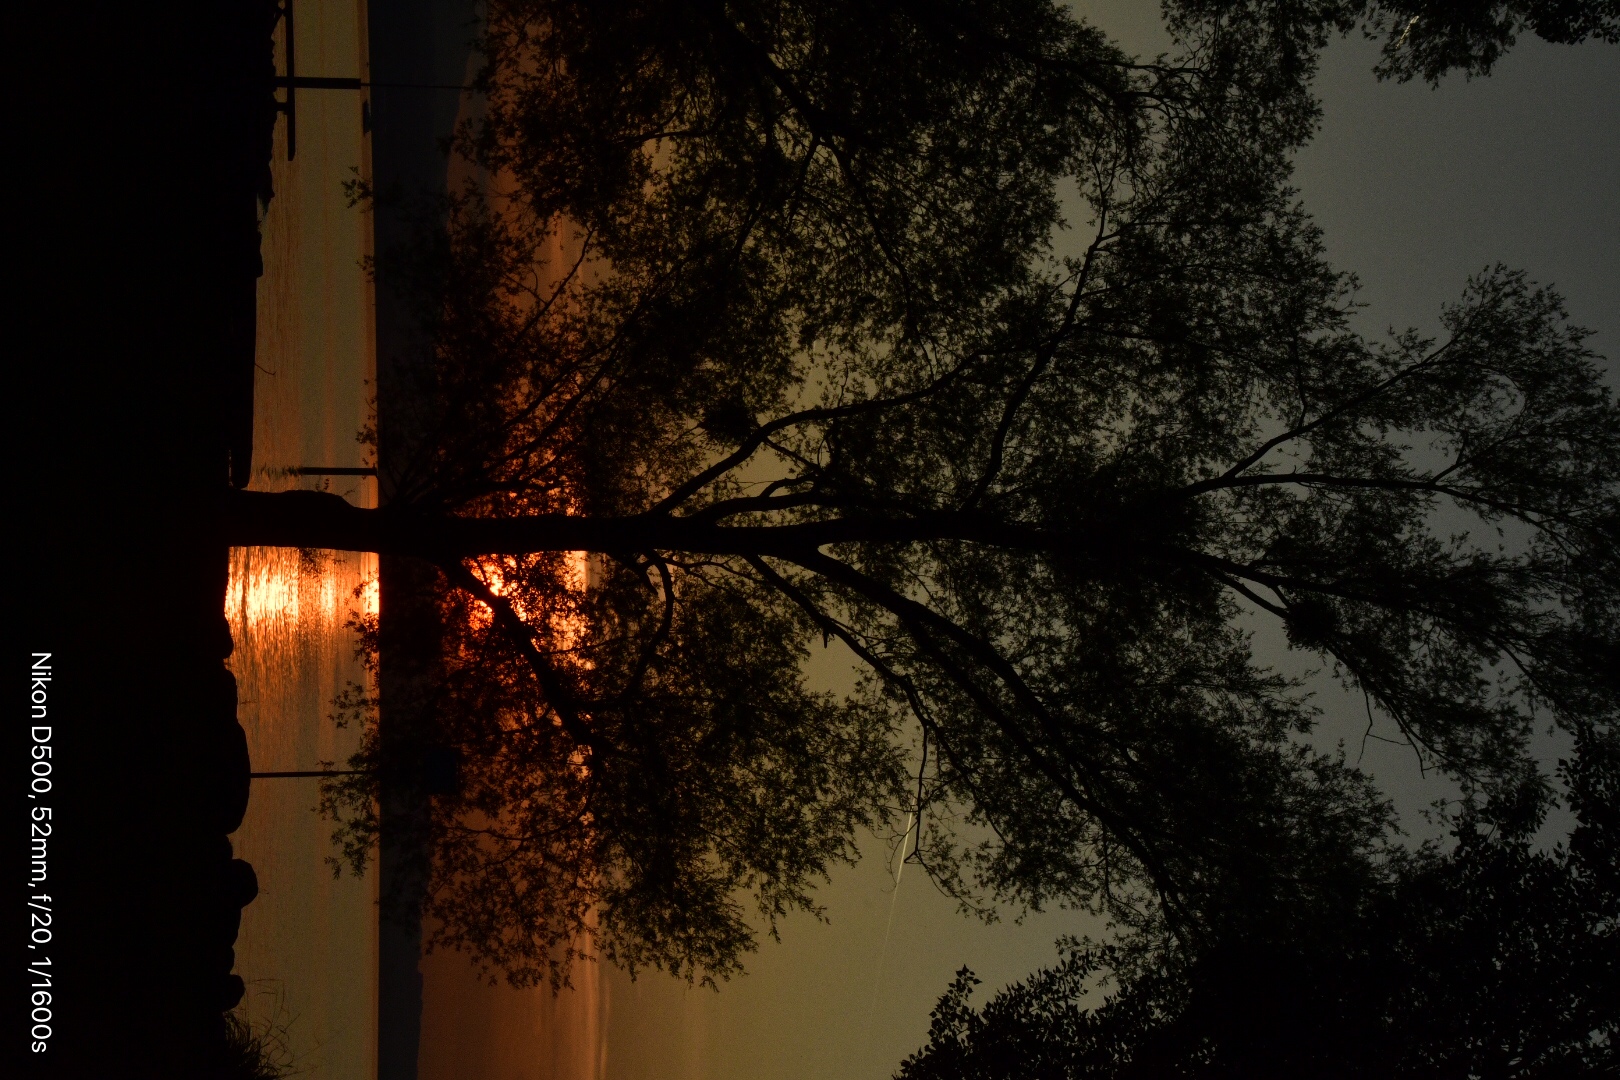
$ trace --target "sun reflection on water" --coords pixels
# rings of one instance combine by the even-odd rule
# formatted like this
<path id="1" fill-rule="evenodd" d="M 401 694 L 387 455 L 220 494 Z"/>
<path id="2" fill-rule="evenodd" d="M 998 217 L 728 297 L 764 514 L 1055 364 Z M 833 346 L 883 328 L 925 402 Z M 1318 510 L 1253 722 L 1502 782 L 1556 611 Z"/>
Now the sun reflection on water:
<path id="1" fill-rule="evenodd" d="M 265 547 L 232 548 L 225 610 L 234 635 L 290 635 L 325 634 L 349 621 L 352 615 L 371 616 L 378 612 L 377 558 L 373 553 L 352 554 Z"/>

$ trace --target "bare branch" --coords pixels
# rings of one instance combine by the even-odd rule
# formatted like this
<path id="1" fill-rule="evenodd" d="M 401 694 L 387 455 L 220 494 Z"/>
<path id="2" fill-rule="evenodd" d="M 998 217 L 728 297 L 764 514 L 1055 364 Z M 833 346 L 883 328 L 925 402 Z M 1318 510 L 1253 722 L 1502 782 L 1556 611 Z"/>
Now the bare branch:
<path id="1" fill-rule="evenodd" d="M 1108 208 L 1105 202 L 1100 210 L 1096 237 L 1088 247 L 1070 301 L 1060 324 L 1037 355 L 1029 370 L 1007 400 L 991 441 L 990 458 L 983 473 L 961 505 L 970 509 L 981 500 L 1001 471 L 1005 444 L 1018 412 L 1055 355 L 1057 349 L 1074 329 L 1080 307 L 1086 295 L 1086 285 L 1096 256 L 1106 238 Z"/>
<path id="2" fill-rule="evenodd" d="M 938 392 L 979 356 L 975 355 L 964 359 L 949 371 L 918 390 L 886 398 L 870 399 L 841 406 L 801 410 L 770 421 L 756 429 L 730 454 L 683 483 L 647 511 L 648 514 L 668 514 L 709 484 L 747 461 L 776 433 L 785 429 L 805 424 L 823 422 L 906 405 Z"/>
<path id="3" fill-rule="evenodd" d="M 1118 836 L 1147 871 L 1163 904 L 1185 931 L 1190 928 L 1171 877 L 1149 841 L 1128 820 L 1129 815 L 1110 806 L 1099 790 L 1114 786 L 1097 773 L 1095 765 L 1064 747 L 1068 740 L 1047 706 L 1012 666 L 987 643 L 950 620 L 844 563 L 815 551 L 788 556 L 792 561 L 873 601 L 898 618 L 924 653 L 963 691 L 1076 806 L 1086 811 Z M 1034 717 L 1048 741 L 1082 777 L 1080 781 L 1050 760 L 1015 720 L 941 648 L 929 628 L 940 631 L 988 669 Z M 1069 732 L 1089 741 L 1112 742 L 1107 736 L 1071 723 Z M 1129 767 L 1129 756 L 1119 755 L 1119 761 Z"/>
<path id="4" fill-rule="evenodd" d="M 1192 497 L 1223 486 L 1260 461 L 1269 451 L 1286 442 L 1301 438 L 1321 426 L 1342 417 L 1408 378 L 1437 364 L 1458 340 L 1457 334 L 1428 356 L 1385 379 L 1362 394 L 1308 422 L 1296 426 L 1269 439 L 1248 455 L 1236 462 L 1220 476 L 1189 485 L 1181 490 L 1181 497 Z"/>

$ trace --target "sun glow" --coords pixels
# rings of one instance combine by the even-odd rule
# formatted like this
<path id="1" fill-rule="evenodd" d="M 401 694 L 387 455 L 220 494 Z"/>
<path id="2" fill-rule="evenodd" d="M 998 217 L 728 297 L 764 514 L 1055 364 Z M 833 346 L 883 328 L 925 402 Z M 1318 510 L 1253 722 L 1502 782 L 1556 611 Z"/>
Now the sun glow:
<path id="1" fill-rule="evenodd" d="M 586 619 L 573 606 L 572 601 L 583 600 L 590 584 L 589 553 L 584 551 L 563 552 L 558 582 L 569 601 L 559 608 L 537 614 L 508 583 L 524 571 L 519 558 L 486 556 L 476 560 L 473 571 L 496 596 L 508 599 L 514 613 L 525 622 L 534 625 L 539 614 L 540 626 L 549 631 L 560 650 L 571 650 L 580 647 L 586 639 Z M 476 628 L 488 627 L 493 617 L 491 609 L 480 600 L 471 610 L 470 616 Z"/>

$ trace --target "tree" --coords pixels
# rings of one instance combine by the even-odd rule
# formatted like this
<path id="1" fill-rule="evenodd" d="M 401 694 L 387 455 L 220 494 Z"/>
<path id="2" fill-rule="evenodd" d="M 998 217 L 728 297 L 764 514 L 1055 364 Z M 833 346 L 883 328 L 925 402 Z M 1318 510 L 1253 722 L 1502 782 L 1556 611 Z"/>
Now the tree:
<path id="1" fill-rule="evenodd" d="M 1128 957 L 1116 947 L 1071 943 L 1062 962 L 998 993 L 977 1012 L 967 1003 L 977 980 L 964 968 L 934 1009 L 929 1043 L 901 1065 L 899 1080 L 1258 1076 L 1371 1077 L 1431 1076 L 1562 1077 L 1612 1075 L 1620 1029 L 1620 891 L 1616 889 L 1616 809 L 1620 804 L 1620 740 L 1588 730 L 1577 742 L 1578 754 L 1563 766 L 1579 819 L 1568 846 L 1538 853 L 1524 831 L 1482 830 L 1466 811 L 1455 819 L 1454 847 L 1429 846 L 1396 863 L 1353 921 L 1295 940 L 1252 941 L 1187 963 L 1171 956 Z M 1111 972 L 1115 987 L 1099 1007 L 1084 1010 L 1082 1000 Z"/>
<path id="2" fill-rule="evenodd" d="M 483 172 L 427 219 L 420 245 L 390 257 L 422 320 L 422 354 L 397 373 L 414 405 L 379 464 L 395 495 L 382 510 L 359 510 L 323 493 L 230 493 L 219 512 L 231 542 L 372 550 L 437 566 L 436 668 L 421 692 L 462 780 L 431 799 L 432 913 L 441 936 L 520 980 L 563 977 L 574 935 L 589 927 L 609 957 L 704 979 L 730 974 L 754 938 L 737 893 L 751 889 L 767 922 L 812 903 L 811 886 L 857 835 L 907 809 L 922 817 L 917 859 L 967 906 L 1073 904 L 1103 909 L 1140 947 L 1198 951 L 1351 913 L 1384 874 L 1393 818 L 1366 776 L 1300 741 L 1316 715 L 1298 686 L 1255 663 L 1240 619 L 1267 616 L 1397 723 L 1426 761 L 1457 776 L 1484 821 L 1515 829 L 1541 812 L 1550 789 L 1525 748 L 1534 721 L 1608 729 L 1615 709 L 1617 410 L 1556 296 L 1501 268 L 1482 272 L 1444 316 L 1447 337 L 1366 341 L 1350 327 L 1354 281 L 1326 265 L 1317 232 L 1287 186 L 1289 153 L 1312 131 L 1311 55 L 1232 19 L 1179 18 L 1180 55 L 1138 64 L 1054 3 L 584 4 L 504 0 L 489 9 L 486 117 L 462 130 L 458 146 Z M 374 838 L 376 780 L 405 772 L 372 731 L 357 778 L 329 788 L 356 856 Z M 843 702 L 807 690 L 799 661 L 815 639 L 842 641 L 867 674 Z"/>
<path id="3" fill-rule="evenodd" d="M 1370 34 L 1380 33 L 1385 36 L 1384 57 L 1378 73 L 1405 81 L 1420 75 L 1432 84 L 1449 70 L 1460 70 L 1470 76 L 1489 74 L 1495 63 L 1516 43 L 1517 37 L 1528 32 L 1552 44 L 1574 44 L 1593 38 L 1610 43 L 1620 42 L 1620 7 L 1611 0 L 1472 0 L 1466 3 L 1438 3 L 1433 0 L 1399 0 L 1367 5 L 1367 29 Z"/>
<path id="4" fill-rule="evenodd" d="M 1369 39 L 1383 38 L 1383 56 L 1375 70 L 1380 78 L 1393 78 L 1404 82 L 1420 76 L 1433 85 L 1449 72 L 1460 71 L 1468 77 L 1487 75 L 1523 34 L 1530 33 L 1551 44 L 1576 44 L 1592 39 L 1612 43 L 1620 42 L 1620 6 L 1612 0 L 1308 0 L 1280 3 L 1250 3 L 1243 0 L 1174 0 L 1166 6 L 1174 18 L 1186 20 L 1221 19 L 1271 39 L 1282 52 L 1306 56 L 1322 46 L 1330 32 L 1347 33 L 1359 27 Z"/>

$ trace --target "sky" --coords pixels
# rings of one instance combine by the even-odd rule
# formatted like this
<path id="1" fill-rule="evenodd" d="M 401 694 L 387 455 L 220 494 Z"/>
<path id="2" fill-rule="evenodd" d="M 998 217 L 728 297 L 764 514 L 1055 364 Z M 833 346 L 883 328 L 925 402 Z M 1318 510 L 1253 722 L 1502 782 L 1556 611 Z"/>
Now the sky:
<path id="1" fill-rule="evenodd" d="M 1298 155 L 1296 181 L 1302 200 L 1322 228 L 1332 263 L 1361 278 L 1365 333 L 1392 325 L 1434 330 L 1441 304 L 1458 298 L 1468 275 L 1498 261 L 1522 269 L 1565 294 L 1575 321 L 1597 331 L 1596 349 L 1620 357 L 1620 47 L 1592 43 L 1569 47 L 1522 39 L 1487 78 L 1446 77 L 1441 84 L 1378 82 L 1371 72 L 1380 50 L 1357 34 L 1334 41 L 1325 54 L 1316 86 L 1324 111 L 1319 136 Z M 1120 0 L 1080 0 L 1075 8 L 1137 55 L 1151 55 L 1170 47 L 1154 4 Z"/>
<path id="2" fill-rule="evenodd" d="M 1331 262 L 1361 279 L 1359 329 L 1370 336 L 1409 326 L 1437 336 L 1442 305 L 1458 299 L 1469 276 L 1499 262 L 1564 295 L 1572 322 L 1594 331 L 1591 347 L 1606 355 L 1610 386 L 1616 386 L 1620 355 L 1620 48 L 1596 44 L 1563 48 L 1532 39 L 1520 42 L 1487 79 L 1446 78 L 1436 89 L 1424 83 L 1379 82 L 1370 74 L 1379 47 L 1358 37 L 1337 42 L 1325 56 L 1318 86 L 1325 107 L 1321 134 L 1298 156 L 1296 180 L 1303 201 L 1321 226 Z M 1363 762 L 1391 795 L 1414 837 L 1432 834 L 1416 813 L 1451 790 L 1445 779 L 1421 775 L 1409 748 L 1368 741 Z M 1324 686 L 1321 700 L 1327 716 L 1320 735 L 1345 738 L 1354 756 L 1367 719 L 1361 699 Z M 1536 749 L 1550 767 L 1566 748 L 1561 737 L 1544 737 Z M 1555 812 L 1542 833 L 1544 843 L 1559 839 L 1572 820 Z M 1258 649 L 1282 652 L 1275 632 Z"/>
<path id="3" fill-rule="evenodd" d="M 1596 44 L 1562 48 L 1533 39 L 1521 42 L 1487 79 L 1449 78 L 1435 90 L 1422 83 L 1377 83 L 1368 72 L 1376 58 L 1376 45 L 1355 39 L 1336 44 L 1327 54 L 1319 85 L 1326 111 L 1322 133 L 1299 157 L 1297 177 L 1304 201 L 1322 226 L 1332 261 L 1362 277 L 1367 333 L 1391 324 L 1433 330 L 1440 305 L 1459 296 L 1466 277 L 1499 260 L 1561 290 L 1575 322 L 1597 331 L 1594 348 L 1620 358 L 1620 48 Z"/>
<path id="4" fill-rule="evenodd" d="M 1608 45 L 1553 46 L 1532 37 L 1520 41 L 1486 78 L 1446 77 L 1440 84 L 1381 82 L 1372 74 L 1380 46 L 1357 33 L 1334 41 L 1323 58 L 1316 86 L 1323 112 L 1319 134 L 1297 156 L 1294 182 L 1301 202 L 1319 224 L 1330 263 L 1359 277 L 1357 330 L 1371 337 L 1410 327 L 1438 336 L 1442 306 L 1459 299 L 1469 276 L 1499 262 L 1564 295 L 1572 322 L 1595 332 L 1589 345 L 1603 355 L 1611 386 L 1620 389 L 1620 50 Z M 1343 738 L 1350 756 L 1376 775 L 1415 839 L 1435 834 L 1420 817 L 1431 801 L 1453 793 L 1447 780 L 1421 773 L 1410 748 L 1361 738 L 1368 726 L 1364 701 L 1323 675 L 1310 682 L 1325 715 L 1315 741 L 1326 748 Z M 1136 55 L 1150 56 L 1171 48 L 1155 5 L 1124 0 L 1079 0 L 1074 7 Z M 1255 650 L 1260 659 L 1294 675 L 1307 669 L 1269 620 L 1255 620 Z M 1549 738 L 1536 749 L 1550 767 L 1564 748 L 1560 738 Z M 1571 819 L 1555 812 L 1541 837 L 1555 842 Z M 1396 735 L 1381 719 L 1374 734 Z"/>

